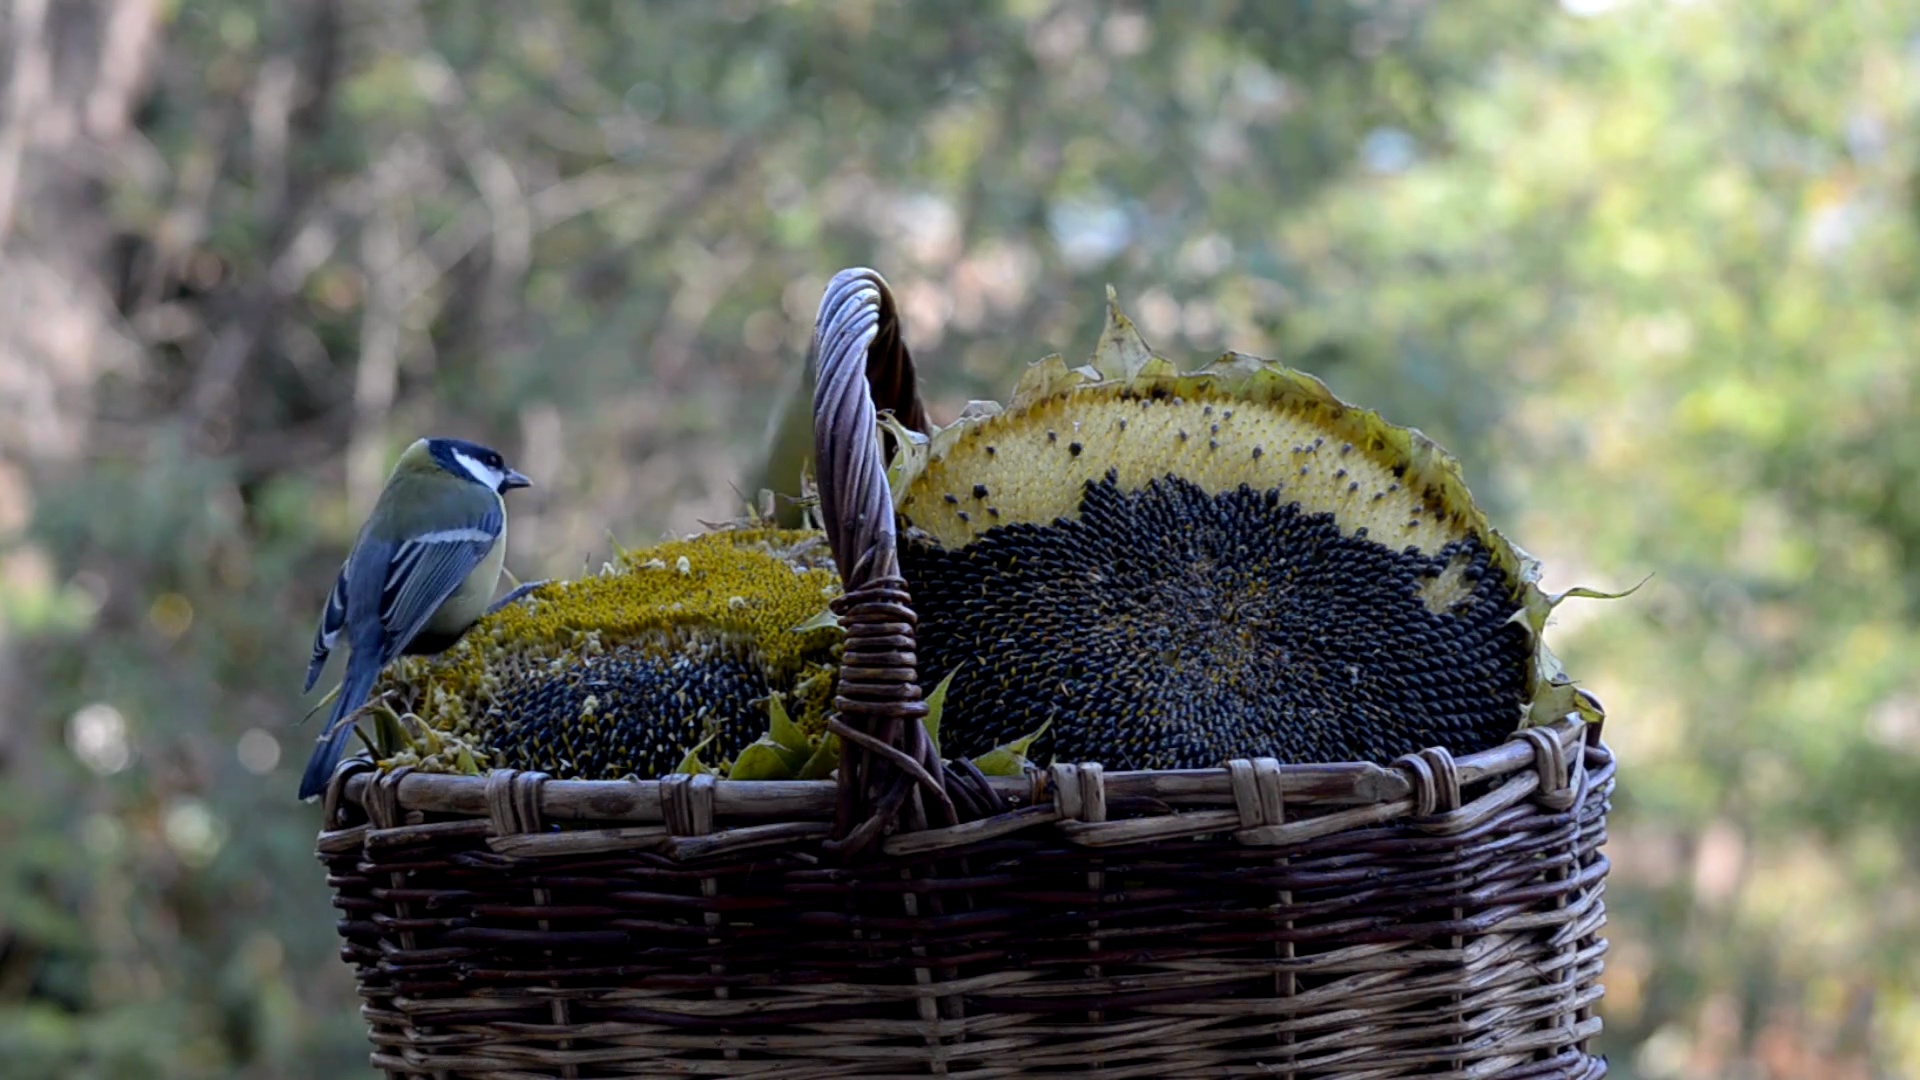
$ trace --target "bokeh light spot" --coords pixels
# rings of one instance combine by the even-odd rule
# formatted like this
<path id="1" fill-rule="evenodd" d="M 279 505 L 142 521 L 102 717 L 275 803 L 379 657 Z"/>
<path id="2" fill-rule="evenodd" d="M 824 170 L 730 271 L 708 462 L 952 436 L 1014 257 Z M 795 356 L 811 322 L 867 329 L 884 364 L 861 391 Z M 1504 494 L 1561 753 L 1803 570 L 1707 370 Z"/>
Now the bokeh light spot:
<path id="1" fill-rule="evenodd" d="M 148 617 L 149 623 L 165 638 L 170 641 L 177 639 L 190 628 L 194 618 L 194 610 L 192 604 L 183 594 L 168 592 L 157 597 L 149 608 Z"/>
<path id="2" fill-rule="evenodd" d="M 101 859 L 110 859 L 116 857 L 122 849 L 125 837 L 125 830 L 117 819 L 107 813 L 92 813 L 81 824 L 80 837 L 81 843 L 88 852 Z"/>
<path id="3" fill-rule="evenodd" d="M 183 798 L 170 805 L 163 820 L 163 832 L 167 842 L 184 863 L 197 867 L 210 863 L 224 842 L 224 827 L 204 802 L 195 798 Z"/>
<path id="4" fill-rule="evenodd" d="M 132 753 L 125 716 L 116 708 L 106 703 L 92 703 L 75 712 L 67 725 L 67 739 L 69 747 L 82 764 L 97 775 L 106 776 L 122 771 L 131 763 Z"/>
<path id="5" fill-rule="evenodd" d="M 277 765 L 282 752 L 279 740 L 272 734 L 262 728 L 251 728 L 240 736 L 236 744 L 236 755 L 241 763 L 248 771 L 257 775 L 269 774 Z"/>

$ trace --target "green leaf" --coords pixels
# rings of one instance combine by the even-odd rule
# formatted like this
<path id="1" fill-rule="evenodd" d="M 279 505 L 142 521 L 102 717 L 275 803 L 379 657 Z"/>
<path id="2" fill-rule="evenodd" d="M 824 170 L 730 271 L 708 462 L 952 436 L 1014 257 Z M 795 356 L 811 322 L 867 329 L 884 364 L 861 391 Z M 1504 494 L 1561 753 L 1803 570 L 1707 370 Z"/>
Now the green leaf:
<path id="1" fill-rule="evenodd" d="M 887 474 L 890 490 L 897 500 L 907 485 L 924 467 L 929 457 L 929 442 L 927 436 L 907 427 L 890 413 L 878 417 L 877 426 L 893 437 L 896 452 L 894 458 L 888 463 Z"/>
<path id="2" fill-rule="evenodd" d="M 383 705 L 375 705 L 365 711 L 373 720 L 373 735 L 372 744 L 379 760 L 385 760 L 414 745 L 414 738 L 398 714 Z"/>
<path id="3" fill-rule="evenodd" d="M 303 724 L 318 712 L 327 707 L 337 698 L 341 688 L 341 684 L 336 684 L 297 721 L 296 725 Z"/>
<path id="4" fill-rule="evenodd" d="M 838 616 L 829 608 L 823 608 L 816 614 L 799 624 L 793 627 L 791 632 L 798 634 L 825 629 L 838 630 L 842 629 Z"/>
<path id="5" fill-rule="evenodd" d="M 931 694 L 926 697 L 927 712 L 923 719 L 923 723 L 936 754 L 938 754 L 941 717 L 943 712 L 945 698 L 952 680 L 960 668 L 957 664 L 941 681 Z"/>
<path id="6" fill-rule="evenodd" d="M 696 775 L 705 775 L 712 774 L 714 770 L 706 766 L 701 760 L 699 756 L 700 751 L 713 741 L 717 733 L 711 735 L 687 751 L 681 762 L 672 772 L 677 773 L 686 773 Z"/>
<path id="7" fill-rule="evenodd" d="M 823 736 L 813 754 L 800 769 L 796 778 L 804 780 L 827 779 L 839 765 L 840 749 L 840 739 L 830 733 Z"/>
<path id="8" fill-rule="evenodd" d="M 1025 755 L 1035 741 L 1044 734 L 1050 724 L 1050 719 L 1038 729 L 1029 734 L 972 759 L 972 763 L 986 776 L 1021 776 L 1030 764 Z"/>
<path id="9" fill-rule="evenodd" d="M 791 719 L 784 706 L 781 693 L 773 693 L 768 700 L 768 709 L 770 716 L 769 735 L 773 743 L 790 752 L 800 754 L 802 764 L 813 749 L 812 741 Z"/>
<path id="10" fill-rule="evenodd" d="M 770 737 L 763 737 L 738 754 L 727 774 L 727 778 L 733 780 L 781 780 L 793 778 L 797 770 L 795 764 L 790 764 L 788 754 Z M 801 757 L 798 764 L 804 764 L 805 758 Z"/>

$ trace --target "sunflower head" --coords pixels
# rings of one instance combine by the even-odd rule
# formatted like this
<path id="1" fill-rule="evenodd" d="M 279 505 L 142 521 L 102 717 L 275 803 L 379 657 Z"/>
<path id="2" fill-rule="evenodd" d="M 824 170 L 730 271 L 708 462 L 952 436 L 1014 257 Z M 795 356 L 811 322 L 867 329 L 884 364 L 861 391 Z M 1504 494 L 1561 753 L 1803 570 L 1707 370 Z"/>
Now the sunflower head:
<path id="1" fill-rule="evenodd" d="M 782 694 L 799 728 L 816 741 L 824 730 L 839 630 L 824 614 L 840 587 L 822 538 L 816 532 L 755 527 L 726 529 L 619 554 L 600 574 L 548 585 L 481 621 L 456 646 L 439 656 L 406 658 L 385 677 L 400 706 L 443 741 L 462 748 L 481 765 L 542 770 L 564 778 L 654 777 L 676 770 L 693 750 L 723 767 L 770 728 L 769 699 Z"/>
<path id="2" fill-rule="evenodd" d="M 921 662 L 928 681 L 953 675 L 945 725 L 954 750 L 974 752 L 1047 725 L 1055 757 L 1135 768 L 1212 767 L 1231 757 L 1271 755 L 1294 761 L 1385 760 L 1435 744 L 1463 753 L 1498 743 L 1529 717 L 1554 718 L 1576 707 L 1571 687 L 1538 639 L 1553 599 L 1539 595 L 1536 564 L 1492 528 L 1471 498 L 1456 460 L 1422 434 L 1341 401 L 1313 376 L 1238 353 L 1186 372 L 1149 349 L 1109 295 L 1108 324 L 1089 363 L 1075 368 L 1052 356 L 1029 368 L 1007 408 L 979 404 L 927 441 L 905 445 L 893 468 L 902 564 L 916 600 Z"/>

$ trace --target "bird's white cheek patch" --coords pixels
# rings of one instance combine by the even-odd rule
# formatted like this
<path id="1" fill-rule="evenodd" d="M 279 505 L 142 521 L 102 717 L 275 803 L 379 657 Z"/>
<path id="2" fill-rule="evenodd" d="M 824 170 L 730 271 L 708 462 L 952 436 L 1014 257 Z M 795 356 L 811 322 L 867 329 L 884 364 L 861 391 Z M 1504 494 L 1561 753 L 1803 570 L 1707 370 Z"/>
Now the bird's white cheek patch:
<path id="1" fill-rule="evenodd" d="M 505 476 L 504 472 L 490 467 L 456 449 L 452 454 L 467 472 L 477 481 L 496 490 Z"/>

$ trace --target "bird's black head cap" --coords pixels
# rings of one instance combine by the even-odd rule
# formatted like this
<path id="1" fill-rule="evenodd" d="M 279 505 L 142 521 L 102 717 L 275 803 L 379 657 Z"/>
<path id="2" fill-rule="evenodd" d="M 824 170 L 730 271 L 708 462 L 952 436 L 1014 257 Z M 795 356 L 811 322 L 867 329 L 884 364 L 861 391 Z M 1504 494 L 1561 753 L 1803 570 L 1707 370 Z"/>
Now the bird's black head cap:
<path id="1" fill-rule="evenodd" d="M 531 480 L 508 466 L 500 452 L 483 445 L 462 439 L 436 437 L 427 439 L 428 450 L 437 464 L 451 474 L 480 483 L 500 492 L 531 485 Z"/>

